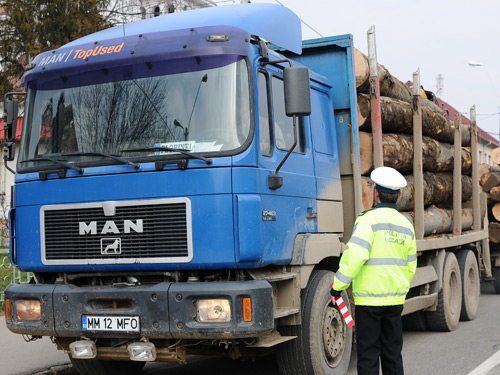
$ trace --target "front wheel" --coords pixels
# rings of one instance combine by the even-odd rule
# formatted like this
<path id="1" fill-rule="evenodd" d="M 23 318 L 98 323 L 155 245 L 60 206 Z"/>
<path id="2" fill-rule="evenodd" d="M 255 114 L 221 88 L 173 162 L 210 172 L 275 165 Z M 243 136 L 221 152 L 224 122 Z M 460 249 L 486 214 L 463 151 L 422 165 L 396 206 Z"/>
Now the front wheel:
<path id="1" fill-rule="evenodd" d="M 333 280 L 334 272 L 318 270 L 312 273 L 307 286 L 302 292 L 301 299 L 302 324 L 298 326 L 281 326 L 280 329 L 283 335 L 290 336 L 297 336 L 297 338 L 279 345 L 277 355 L 277 360 L 281 375 L 305 375 L 309 374 L 322 375 L 342 375 L 346 373 L 348 368 L 351 354 L 352 338 L 352 330 L 347 328 L 346 324 L 337 306 L 333 307 L 328 306 L 331 300 L 329 290 L 329 286 Z M 342 296 L 349 309 L 347 293 L 343 292 Z"/>
<path id="2" fill-rule="evenodd" d="M 70 360 L 75 370 L 81 375 L 137 375 L 145 365 L 145 362 L 133 361 L 119 361 L 107 360 L 85 359 L 75 359 L 69 354 Z"/>

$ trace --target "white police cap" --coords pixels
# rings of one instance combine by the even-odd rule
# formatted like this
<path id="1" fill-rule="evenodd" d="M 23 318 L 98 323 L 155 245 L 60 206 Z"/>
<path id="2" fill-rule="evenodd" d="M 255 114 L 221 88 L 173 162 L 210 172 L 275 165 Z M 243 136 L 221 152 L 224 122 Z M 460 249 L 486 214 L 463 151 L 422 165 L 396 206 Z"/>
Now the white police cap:
<path id="1" fill-rule="evenodd" d="M 405 187 L 408 183 L 402 174 L 393 168 L 389 167 L 378 167 L 372 171 L 370 177 L 374 182 L 376 188 L 382 191 L 389 193 L 398 193 L 400 189 Z"/>

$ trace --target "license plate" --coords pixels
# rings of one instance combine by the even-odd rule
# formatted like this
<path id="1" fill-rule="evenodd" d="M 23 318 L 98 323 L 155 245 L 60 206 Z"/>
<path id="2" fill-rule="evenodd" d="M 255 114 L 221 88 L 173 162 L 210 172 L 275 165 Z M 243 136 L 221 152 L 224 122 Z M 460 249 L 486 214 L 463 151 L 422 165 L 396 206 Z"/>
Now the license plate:
<path id="1" fill-rule="evenodd" d="M 125 331 L 140 332 L 140 318 L 137 316 L 82 316 L 82 329 L 85 331 Z"/>

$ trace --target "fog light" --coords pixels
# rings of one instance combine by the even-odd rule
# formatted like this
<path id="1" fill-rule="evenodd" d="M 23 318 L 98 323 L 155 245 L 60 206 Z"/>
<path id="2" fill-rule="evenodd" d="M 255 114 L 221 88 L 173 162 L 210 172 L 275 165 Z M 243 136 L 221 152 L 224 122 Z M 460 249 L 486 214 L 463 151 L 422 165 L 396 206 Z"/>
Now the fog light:
<path id="1" fill-rule="evenodd" d="M 136 361 L 155 361 L 156 357 L 156 349 L 153 343 L 147 342 L 135 342 L 128 345 L 128 350 L 130 359 Z"/>
<path id="2" fill-rule="evenodd" d="M 41 320 L 41 306 L 40 301 L 36 300 L 18 300 L 14 302 L 17 319 L 21 321 L 25 320 L 26 321 L 32 321 Z"/>
<path id="3" fill-rule="evenodd" d="M 92 359 L 96 357 L 97 351 L 94 341 L 85 340 L 81 340 L 70 343 L 69 347 L 70 347 L 71 354 L 73 358 L 82 359 Z"/>
<path id="4" fill-rule="evenodd" d="M 201 300 L 197 301 L 197 310 L 198 320 L 201 322 L 229 322 L 231 319 L 231 310 L 229 300 L 225 299 L 211 299 L 209 300 Z"/>

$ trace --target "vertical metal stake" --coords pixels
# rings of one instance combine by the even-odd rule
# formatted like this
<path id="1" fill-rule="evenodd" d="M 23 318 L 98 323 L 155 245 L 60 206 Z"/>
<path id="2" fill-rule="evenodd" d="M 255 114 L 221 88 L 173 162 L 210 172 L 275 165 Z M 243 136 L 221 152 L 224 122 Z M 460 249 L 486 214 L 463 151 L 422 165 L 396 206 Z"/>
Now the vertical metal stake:
<path id="1" fill-rule="evenodd" d="M 454 159 L 453 182 L 454 182 L 453 189 L 453 235 L 456 236 L 461 234 L 462 230 L 462 182 L 461 159 L 462 161 L 461 152 L 462 137 L 461 134 L 461 115 L 457 113 L 454 123 L 455 128 L 454 139 Z"/>
<path id="2" fill-rule="evenodd" d="M 368 43 L 368 56 L 370 72 L 370 79 L 369 77 L 370 86 L 371 122 L 373 139 L 373 152 L 374 166 L 375 168 L 383 166 L 383 154 L 382 131 L 381 109 L 380 96 L 380 84 L 378 74 L 375 35 L 375 26 L 373 26 L 367 31 Z"/>
<path id="3" fill-rule="evenodd" d="M 423 165 L 423 158 L 422 154 L 423 150 L 422 117 L 420 87 L 420 72 L 419 69 L 413 73 L 413 103 L 412 107 L 413 113 L 413 129 L 414 151 L 413 169 L 414 179 L 414 208 L 415 216 L 414 225 L 417 240 L 424 238 L 424 188 Z"/>

